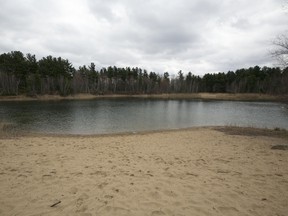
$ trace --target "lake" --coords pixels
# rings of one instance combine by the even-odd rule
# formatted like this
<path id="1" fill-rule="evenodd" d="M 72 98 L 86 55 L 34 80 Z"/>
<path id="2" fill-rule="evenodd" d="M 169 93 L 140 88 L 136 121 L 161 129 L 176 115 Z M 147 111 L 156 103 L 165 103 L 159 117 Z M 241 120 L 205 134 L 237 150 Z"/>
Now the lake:
<path id="1" fill-rule="evenodd" d="M 127 132 L 134 132 L 155 130 L 184 128 L 196 126 L 248 126 L 264 128 L 281 128 L 288 129 L 288 108 L 286 104 L 270 102 L 211 101 L 193 100 L 161 100 L 139 99 L 100 99 L 96 100 L 74 100 L 52 101 L 20 101 L 0 102 L 0 121 L 4 122 L 15 123 L 19 129 L 27 131 L 62 134 L 97 134 Z"/>

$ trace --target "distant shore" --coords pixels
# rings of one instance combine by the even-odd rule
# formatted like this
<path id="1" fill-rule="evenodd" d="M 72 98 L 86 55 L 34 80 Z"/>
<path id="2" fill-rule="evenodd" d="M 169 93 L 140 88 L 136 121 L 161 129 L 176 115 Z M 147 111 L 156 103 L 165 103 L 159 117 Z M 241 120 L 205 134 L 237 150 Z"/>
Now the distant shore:
<path id="1" fill-rule="evenodd" d="M 114 98 L 125 98 L 160 99 L 190 99 L 213 100 L 219 100 L 242 101 L 268 101 L 283 102 L 288 103 L 288 95 L 271 95 L 265 94 L 243 93 L 239 93 L 235 94 L 231 93 L 180 93 L 176 94 L 138 94 L 132 95 L 112 94 L 102 95 L 82 94 L 78 94 L 66 96 L 54 95 L 37 95 L 34 97 L 30 97 L 25 95 L 11 96 L 0 96 L 0 101 L 30 101 L 39 100 L 43 101 L 54 100 L 84 100 Z"/>

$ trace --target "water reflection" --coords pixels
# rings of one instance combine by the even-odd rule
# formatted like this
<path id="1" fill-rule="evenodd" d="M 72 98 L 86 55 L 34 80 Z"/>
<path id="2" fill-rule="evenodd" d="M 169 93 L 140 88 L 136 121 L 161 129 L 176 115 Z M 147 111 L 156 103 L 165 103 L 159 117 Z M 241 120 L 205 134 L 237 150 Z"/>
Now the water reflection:
<path id="1" fill-rule="evenodd" d="M 279 127 L 288 129 L 288 109 L 282 104 L 278 103 L 256 102 L 240 102 L 188 100 L 147 100 L 135 99 L 133 100 L 116 99 L 112 100 L 102 100 L 42 102 L 38 101 L 30 102 L 1 102 L 0 107 L 0 120 L 18 124 L 20 128 L 37 132 L 54 133 L 83 134 L 92 134 L 122 132 L 178 128 L 182 128 L 195 126 L 226 125 L 249 126 L 269 128 Z"/>

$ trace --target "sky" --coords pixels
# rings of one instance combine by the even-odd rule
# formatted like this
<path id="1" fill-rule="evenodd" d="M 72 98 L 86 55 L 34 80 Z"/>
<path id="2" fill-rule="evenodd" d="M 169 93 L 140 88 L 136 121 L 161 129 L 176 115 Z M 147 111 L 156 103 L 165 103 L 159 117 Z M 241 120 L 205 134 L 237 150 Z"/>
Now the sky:
<path id="1" fill-rule="evenodd" d="M 224 72 L 257 65 L 262 66 L 275 66 L 275 61 L 269 53 L 273 48 L 272 42 L 278 35 L 287 33 L 288 27 L 288 0 L 152 0 L 0 0 L 0 54 L 12 51 L 35 54 L 38 60 L 49 55 L 68 59 L 75 68 L 94 62 L 97 69 L 108 66 L 127 67 L 140 67 L 161 74 L 167 71 L 171 74 L 177 74 L 180 69 L 185 73 L 190 72 L 196 75 L 201 75 L 208 73 Z"/>

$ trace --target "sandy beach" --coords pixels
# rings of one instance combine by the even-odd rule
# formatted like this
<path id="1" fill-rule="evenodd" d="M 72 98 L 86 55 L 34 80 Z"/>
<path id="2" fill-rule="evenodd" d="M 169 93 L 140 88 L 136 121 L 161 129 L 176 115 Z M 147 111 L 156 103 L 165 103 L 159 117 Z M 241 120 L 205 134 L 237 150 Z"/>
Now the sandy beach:
<path id="1" fill-rule="evenodd" d="M 135 134 L 123 134 L 95 136 L 61 136 L 49 135 L 1 136 L 0 141 L 0 215 L 7 216 L 40 216 L 77 215 L 81 216 L 108 215 L 182 215 L 219 215 L 283 216 L 288 214 L 288 151 L 270 149 L 275 145 L 288 145 L 288 139 L 263 130 L 215 128 L 193 128 L 184 130 L 151 132 Z"/>
<path id="2" fill-rule="evenodd" d="M 174 94 L 137 94 L 133 95 L 111 94 L 103 95 L 81 94 L 70 95 L 65 97 L 58 95 L 37 95 L 34 97 L 30 97 L 25 95 L 9 96 L 0 96 L 0 101 L 33 101 L 38 100 L 42 101 L 61 100 L 82 100 L 103 99 L 131 98 L 146 99 L 162 99 L 175 100 L 184 99 L 191 100 L 189 99 L 204 100 L 218 100 L 241 101 L 268 101 L 288 103 L 288 95 L 271 95 L 267 94 L 247 93 L 235 93 L 237 94 L 231 93 L 176 93 Z"/>

